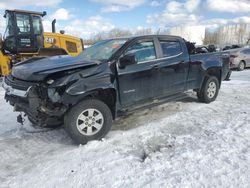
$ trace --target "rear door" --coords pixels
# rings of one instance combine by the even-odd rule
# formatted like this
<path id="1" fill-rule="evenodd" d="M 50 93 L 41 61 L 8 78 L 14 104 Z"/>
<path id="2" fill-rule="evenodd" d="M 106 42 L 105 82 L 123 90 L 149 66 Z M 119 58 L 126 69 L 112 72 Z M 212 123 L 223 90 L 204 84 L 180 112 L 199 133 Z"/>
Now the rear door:
<path id="1" fill-rule="evenodd" d="M 159 91 L 158 95 L 161 96 L 161 95 L 165 96 L 185 91 L 186 82 L 188 74 L 189 62 L 189 56 L 186 48 L 184 48 L 185 43 L 177 39 L 170 38 L 166 37 L 159 37 L 158 40 L 158 45 L 160 46 L 161 56 L 158 63 L 158 75 L 160 82 L 161 80 L 161 84 L 159 87 Z"/>

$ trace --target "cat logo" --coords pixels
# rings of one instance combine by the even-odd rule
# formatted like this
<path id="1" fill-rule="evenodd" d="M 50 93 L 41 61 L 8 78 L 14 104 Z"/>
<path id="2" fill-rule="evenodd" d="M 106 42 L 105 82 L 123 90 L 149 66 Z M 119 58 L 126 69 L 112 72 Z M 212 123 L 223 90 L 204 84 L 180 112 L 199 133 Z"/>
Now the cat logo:
<path id="1" fill-rule="evenodd" d="M 55 39 L 53 38 L 48 37 L 46 38 L 45 39 L 46 44 L 47 43 L 54 44 L 55 43 Z"/>
<path id="2" fill-rule="evenodd" d="M 57 42 L 55 38 L 47 37 L 45 39 L 45 43 L 47 43 L 51 44 L 50 48 L 58 48 L 57 44 L 55 43 Z"/>

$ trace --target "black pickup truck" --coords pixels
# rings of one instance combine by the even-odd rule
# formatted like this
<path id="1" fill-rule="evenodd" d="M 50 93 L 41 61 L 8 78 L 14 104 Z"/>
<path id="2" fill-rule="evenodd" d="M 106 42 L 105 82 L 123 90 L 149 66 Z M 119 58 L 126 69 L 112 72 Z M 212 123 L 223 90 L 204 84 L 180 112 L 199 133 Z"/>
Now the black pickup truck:
<path id="1" fill-rule="evenodd" d="M 160 35 L 152 35 L 148 36 L 143 36 L 127 38 L 119 38 L 100 41 L 88 48 L 81 54 L 77 57 L 63 56 L 59 56 L 47 58 L 34 58 L 20 63 L 13 67 L 12 74 L 4 79 L 3 86 L 6 91 L 5 99 L 13 106 L 15 111 L 24 112 L 32 123 L 43 127 L 54 126 L 64 124 L 65 129 L 76 142 L 83 144 L 91 140 L 100 139 L 106 135 L 111 128 L 112 122 L 115 118 L 129 111 L 155 103 L 178 95 L 188 90 L 193 90 L 197 92 L 198 99 L 203 102 L 209 103 L 215 100 L 218 94 L 221 83 L 226 77 L 229 71 L 229 57 L 227 53 L 191 54 L 190 45 L 183 39 L 179 37 Z"/>

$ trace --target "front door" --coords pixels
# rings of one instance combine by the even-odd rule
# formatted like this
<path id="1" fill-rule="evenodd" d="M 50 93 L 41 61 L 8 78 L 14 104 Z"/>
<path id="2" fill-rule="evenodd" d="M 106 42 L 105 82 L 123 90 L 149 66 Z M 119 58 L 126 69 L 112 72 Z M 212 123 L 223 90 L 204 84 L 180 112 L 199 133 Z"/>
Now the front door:
<path id="1" fill-rule="evenodd" d="M 134 54 L 137 60 L 137 64 L 129 65 L 124 68 L 120 68 L 117 62 L 118 78 L 120 100 L 122 106 L 129 106 L 141 101 L 150 99 L 154 97 L 155 90 L 154 85 L 158 83 L 156 83 L 157 75 L 157 70 L 154 68 L 157 64 L 157 55 L 154 41 L 152 36 L 152 38 L 145 40 L 139 40 L 132 43 L 125 51 L 122 55 L 130 54 Z"/>
<path id="2" fill-rule="evenodd" d="M 34 41 L 32 37 L 32 31 L 31 24 L 30 15 L 20 13 L 16 13 L 16 32 L 17 42 L 17 53 L 29 52 L 33 52 L 34 45 Z"/>

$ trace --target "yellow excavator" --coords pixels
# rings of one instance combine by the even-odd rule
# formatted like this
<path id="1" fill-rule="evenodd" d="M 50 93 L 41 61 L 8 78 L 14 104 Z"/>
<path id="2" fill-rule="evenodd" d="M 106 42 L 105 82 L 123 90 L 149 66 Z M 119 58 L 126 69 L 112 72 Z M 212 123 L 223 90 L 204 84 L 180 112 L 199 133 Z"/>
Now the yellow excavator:
<path id="1" fill-rule="evenodd" d="M 67 55 L 76 56 L 80 54 L 84 48 L 83 40 L 80 38 L 64 34 L 64 31 L 60 31 L 60 33 L 56 33 L 55 24 L 57 20 L 52 20 L 52 32 L 44 32 L 42 21 L 42 17 L 46 16 L 46 12 L 37 12 L 21 10 L 6 10 L 4 16 L 6 20 L 6 29 L 3 38 L 0 35 L 0 76 L 7 76 L 11 71 L 12 66 L 16 63 L 23 60 L 31 58 L 35 56 L 44 56 Z"/>

